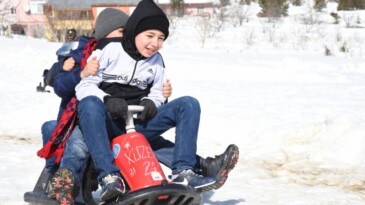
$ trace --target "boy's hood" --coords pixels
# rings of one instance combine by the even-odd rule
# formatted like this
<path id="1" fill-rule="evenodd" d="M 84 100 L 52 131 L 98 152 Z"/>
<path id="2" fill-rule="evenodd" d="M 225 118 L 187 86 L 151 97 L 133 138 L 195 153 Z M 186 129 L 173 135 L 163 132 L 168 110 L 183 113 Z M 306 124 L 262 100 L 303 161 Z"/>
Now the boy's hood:
<path id="1" fill-rule="evenodd" d="M 153 0 L 143 0 L 139 2 L 139 3 L 128 20 L 126 24 L 124 29 L 123 44 L 124 49 L 132 58 L 136 60 L 143 59 L 144 57 L 139 54 L 135 45 L 136 28 L 142 20 L 149 17 L 162 16 L 167 18 L 165 14 L 161 9 L 161 8 L 156 5 Z"/>

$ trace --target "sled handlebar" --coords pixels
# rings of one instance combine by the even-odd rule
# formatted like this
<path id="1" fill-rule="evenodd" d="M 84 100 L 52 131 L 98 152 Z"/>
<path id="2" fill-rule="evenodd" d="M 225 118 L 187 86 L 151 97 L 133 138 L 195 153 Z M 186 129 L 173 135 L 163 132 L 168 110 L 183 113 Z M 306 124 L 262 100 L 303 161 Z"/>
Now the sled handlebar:
<path id="1" fill-rule="evenodd" d="M 144 106 L 138 105 L 129 105 L 128 108 L 128 112 L 134 113 L 138 112 L 142 112 L 144 108 Z"/>
<path id="2" fill-rule="evenodd" d="M 126 129 L 127 133 L 132 132 L 136 131 L 135 130 L 133 118 L 133 115 L 137 113 L 142 112 L 144 108 L 144 106 L 136 105 L 129 105 L 128 108 L 128 115 L 126 120 L 125 118 L 126 125 Z"/>

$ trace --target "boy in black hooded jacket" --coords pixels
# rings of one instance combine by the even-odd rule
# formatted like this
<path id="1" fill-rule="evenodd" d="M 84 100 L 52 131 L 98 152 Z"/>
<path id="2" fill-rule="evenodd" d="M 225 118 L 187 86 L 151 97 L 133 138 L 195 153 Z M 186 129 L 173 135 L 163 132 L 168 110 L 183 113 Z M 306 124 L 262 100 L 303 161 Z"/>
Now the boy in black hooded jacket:
<path id="1" fill-rule="evenodd" d="M 101 71 L 95 76 L 90 76 L 82 80 L 76 88 L 76 95 L 79 101 L 78 108 L 79 124 L 98 173 L 98 181 L 102 187 L 101 200 L 106 201 L 124 194 L 123 181 L 119 173 L 119 168 L 113 164 L 114 157 L 110 147 L 110 139 L 123 133 L 124 125 L 121 121 L 127 109 L 128 104 L 125 96 L 130 96 L 130 91 L 137 88 L 141 91 L 145 90 L 150 92 L 140 92 L 141 96 L 135 96 L 137 103 L 145 107 L 135 123 L 136 131 L 142 133 L 149 142 L 153 142 L 155 138 L 171 128 L 176 127 L 175 148 L 172 164 L 172 180 L 176 183 L 184 183 L 198 190 L 203 190 L 207 187 L 215 184 L 217 180 L 213 177 L 203 177 L 192 171 L 197 163 L 196 158 L 197 134 L 199 125 L 200 113 L 199 101 L 191 97 L 182 97 L 165 104 L 155 100 L 149 95 L 153 89 L 162 89 L 161 82 L 157 88 L 154 79 L 150 80 L 148 78 L 141 83 L 140 78 L 135 80 L 134 76 L 153 76 L 163 73 L 163 63 L 162 58 L 158 51 L 168 36 L 169 21 L 163 11 L 151 0 L 141 0 L 125 25 L 124 35 L 121 40 L 121 44 L 109 43 L 101 49 L 98 57 L 102 58 L 107 53 L 107 49 L 112 48 L 121 54 L 108 53 L 116 57 L 117 61 L 108 60 L 104 68 L 101 64 Z M 124 75 L 124 70 L 129 68 L 128 74 Z M 137 73 L 141 71 L 146 74 Z"/>

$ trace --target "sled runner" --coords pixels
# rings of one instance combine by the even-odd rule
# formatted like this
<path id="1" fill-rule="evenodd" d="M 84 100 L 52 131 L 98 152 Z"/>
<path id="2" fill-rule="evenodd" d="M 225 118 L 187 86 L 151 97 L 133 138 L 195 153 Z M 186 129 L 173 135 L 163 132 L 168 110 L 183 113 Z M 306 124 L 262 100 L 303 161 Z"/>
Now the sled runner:
<path id="1" fill-rule="evenodd" d="M 101 203 L 104 205 L 199 205 L 201 201 L 201 194 L 197 192 L 193 188 L 186 186 L 169 182 L 165 176 L 161 167 L 149 144 L 143 135 L 134 130 L 133 115 L 143 110 L 143 106 L 129 106 L 128 118 L 126 121 L 126 127 L 127 133 L 117 137 L 112 140 L 111 145 L 114 153 L 115 163 L 120 168 L 121 172 L 129 191 L 124 195 L 112 201 Z M 33 190 L 24 194 L 24 201 L 34 205 L 58 205 L 57 201 L 48 197 L 47 192 L 48 184 L 51 177 L 47 170 L 44 168 Z M 93 187 L 84 179 L 82 184 L 84 197 L 87 205 L 94 204 L 101 204 L 100 199 L 93 197 L 92 191 L 95 191 L 95 183 Z"/>

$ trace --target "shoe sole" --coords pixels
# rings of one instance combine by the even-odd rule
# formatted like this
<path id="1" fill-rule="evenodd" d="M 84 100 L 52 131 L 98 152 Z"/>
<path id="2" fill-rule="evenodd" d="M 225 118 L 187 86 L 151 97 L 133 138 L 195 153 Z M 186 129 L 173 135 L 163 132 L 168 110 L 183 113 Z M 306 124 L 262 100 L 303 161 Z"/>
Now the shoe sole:
<path id="1" fill-rule="evenodd" d="M 228 152 L 228 155 L 224 162 L 221 170 L 217 173 L 216 178 L 217 179 L 215 183 L 211 185 L 200 189 L 199 191 L 201 192 L 205 192 L 210 191 L 214 189 L 218 189 L 223 186 L 226 181 L 228 177 L 229 172 L 234 168 L 237 163 L 239 156 L 239 149 L 237 146 L 232 144 L 228 146 L 225 152 Z"/>
<path id="2" fill-rule="evenodd" d="M 101 201 L 103 202 L 107 202 L 120 197 L 125 194 L 126 191 L 125 188 L 126 187 L 124 182 L 121 178 L 120 180 L 120 187 L 121 189 L 114 187 L 108 186 L 106 191 L 102 192 L 101 195 Z"/>
<path id="3" fill-rule="evenodd" d="M 74 205 L 73 194 L 75 180 L 73 176 L 71 171 L 65 168 L 60 168 L 54 175 L 50 181 L 50 185 L 53 190 L 54 195 L 53 195 L 59 203 L 61 205 Z"/>
<path id="4" fill-rule="evenodd" d="M 119 191 L 115 189 L 109 189 L 103 194 L 105 195 L 101 195 L 101 201 L 104 202 L 108 202 L 114 199 L 118 199 L 117 198 L 122 196 L 124 193 L 121 192 L 123 191 Z"/>
<path id="5" fill-rule="evenodd" d="M 214 188 L 210 188 L 215 186 L 213 185 L 218 182 L 214 181 L 210 182 L 212 183 L 201 185 L 203 186 L 194 187 L 195 190 L 197 190 L 195 191 L 199 193 L 209 191 L 213 189 Z"/>

